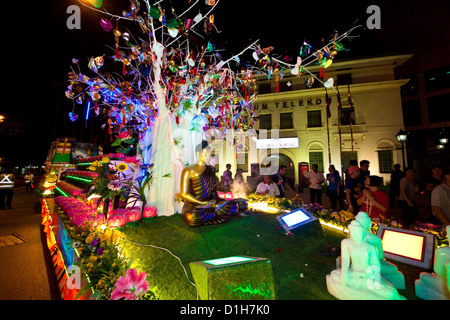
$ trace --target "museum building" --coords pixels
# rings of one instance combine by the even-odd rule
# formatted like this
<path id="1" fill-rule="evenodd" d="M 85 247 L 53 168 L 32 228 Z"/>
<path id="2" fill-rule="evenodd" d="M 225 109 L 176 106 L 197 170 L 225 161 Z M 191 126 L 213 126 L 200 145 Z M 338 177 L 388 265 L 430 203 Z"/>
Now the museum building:
<path id="1" fill-rule="evenodd" d="M 237 168 L 243 169 L 244 177 L 250 176 L 252 162 L 263 166 L 277 158 L 280 164 L 286 165 L 288 169 L 286 176 L 295 185 L 299 184 L 300 173 L 307 171 L 312 164 L 318 164 L 320 171 L 328 172 L 328 168 L 331 163 L 340 171 L 346 171 L 351 159 L 370 161 L 370 174 L 379 175 L 388 183 L 394 163 L 400 163 L 404 169 L 402 152 L 405 151 L 396 136 L 404 127 L 402 109 L 401 87 L 408 83 L 408 79 L 396 80 L 394 70 L 410 59 L 413 55 L 396 55 L 345 61 L 335 61 L 326 71 L 327 78 L 319 81 L 320 65 L 308 67 L 300 77 L 285 71 L 284 77 L 277 82 L 264 76 L 256 77 L 257 98 L 253 105 L 259 118 L 255 123 L 256 134 L 250 130 L 239 137 L 238 146 L 234 153 L 224 152 L 216 168 L 220 176 L 228 162 L 232 165 L 233 176 Z M 331 102 L 328 113 L 326 103 L 326 91 L 321 81 L 334 78 L 334 87 L 326 89 Z M 338 90 L 340 96 L 342 110 L 338 113 Z M 316 77 L 314 83 L 305 83 L 312 78 L 311 73 Z M 352 105 L 350 106 L 348 96 L 350 92 Z"/>

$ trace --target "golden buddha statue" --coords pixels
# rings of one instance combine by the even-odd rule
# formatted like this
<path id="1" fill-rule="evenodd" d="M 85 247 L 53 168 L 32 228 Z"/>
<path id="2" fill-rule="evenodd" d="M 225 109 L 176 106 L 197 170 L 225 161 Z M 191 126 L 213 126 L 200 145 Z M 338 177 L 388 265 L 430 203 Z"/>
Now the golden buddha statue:
<path id="1" fill-rule="evenodd" d="M 211 149 L 206 141 L 202 141 L 196 148 L 197 162 L 193 165 L 185 167 L 181 174 L 180 191 L 184 204 L 182 211 L 184 221 L 191 227 L 195 227 L 207 224 L 216 224 L 228 221 L 232 216 L 237 214 L 239 206 L 237 202 L 233 200 L 229 201 L 225 201 L 219 198 L 216 190 L 217 180 L 215 173 L 215 168 L 207 164 L 211 156 Z"/>

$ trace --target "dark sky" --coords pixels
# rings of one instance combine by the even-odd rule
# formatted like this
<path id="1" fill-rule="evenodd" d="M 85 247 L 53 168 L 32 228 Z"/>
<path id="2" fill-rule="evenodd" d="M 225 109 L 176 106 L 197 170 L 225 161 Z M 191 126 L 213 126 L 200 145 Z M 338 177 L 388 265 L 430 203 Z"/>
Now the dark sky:
<path id="1" fill-rule="evenodd" d="M 2 90 L 3 99 L 0 105 L 0 114 L 5 114 L 10 118 L 27 124 L 28 138 L 36 149 L 47 149 L 50 142 L 47 136 L 43 135 L 43 127 L 54 125 L 48 120 L 49 88 L 52 82 L 65 81 L 71 65 L 72 58 L 77 58 L 86 72 L 88 59 L 92 56 L 107 54 L 113 52 L 105 46 L 114 46 L 114 35 L 104 32 L 98 22 L 104 15 L 85 8 L 75 0 L 42 0 L 41 1 L 9 2 L 4 5 L 2 27 L 3 53 L 2 74 L 4 78 Z M 274 46 L 276 54 L 296 56 L 303 41 L 310 43 L 314 49 L 319 49 L 321 37 L 328 41 L 333 31 L 343 32 L 347 30 L 359 19 L 359 23 L 365 25 L 368 17 L 366 10 L 370 4 L 380 4 L 382 16 L 382 31 L 360 29 L 360 37 L 344 45 L 352 50 L 346 53 L 339 53 L 336 59 L 346 59 L 354 57 L 373 56 L 381 53 L 374 39 L 381 36 L 396 37 L 395 30 L 387 30 L 389 24 L 386 17 L 391 20 L 404 19 L 410 23 L 414 23 L 414 17 L 401 16 L 402 7 L 397 6 L 398 15 L 393 16 L 390 10 L 391 1 L 330 1 L 326 0 L 318 1 L 280 0 L 269 2 L 265 1 L 221 0 L 215 10 L 215 24 L 220 33 L 213 39 L 218 48 L 226 48 L 230 54 L 241 50 L 251 41 L 259 39 L 262 47 Z M 66 25 L 66 21 L 69 16 L 66 12 L 68 6 L 75 4 L 81 7 L 81 30 L 69 30 Z M 129 0 L 103 0 L 103 8 L 118 15 L 123 9 L 128 10 Z M 448 11 L 448 0 L 431 0 L 424 3 L 433 10 L 439 10 L 435 3 L 443 4 Z M 172 0 L 173 6 L 179 14 L 187 5 L 188 0 Z M 395 2 L 413 3 L 422 5 L 422 1 L 399 1 Z M 198 12 L 195 8 L 189 16 L 193 18 Z M 204 0 L 200 0 L 199 3 L 204 13 Z M 5 154 L 0 145 L 0 157 Z M 120 21 L 119 28 L 124 25 Z"/>
<path id="2" fill-rule="evenodd" d="M 90 57 L 112 52 L 106 46 L 114 46 L 114 38 L 111 32 L 107 33 L 102 30 L 98 22 L 103 15 L 83 7 L 75 0 L 43 0 L 30 2 L 23 6 L 15 4 L 10 12 L 18 17 L 14 26 L 6 25 L 3 29 L 4 40 L 9 58 L 5 64 L 15 92 L 19 91 L 24 94 L 19 94 L 26 104 L 45 101 L 46 97 L 45 87 L 51 81 L 65 80 L 70 67 L 72 58 L 78 58 L 85 67 Z M 248 42 L 260 39 L 261 47 L 274 46 L 276 53 L 283 55 L 287 53 L 294 56 L 298 54 L 299 47 L 304 40 L 316 47 L 320 45 L 321 36 L 328 40 L 333 30 L 346 31 L 359 16 L 365 17 L 366 1 L 351 2 L 321 1 L 319 5 L 312 1 L 275 1 L 271 4 L 259 1 L 221 0 L 214 11 L 216 28 L 221 32 L 217 37 L 218 47 L 234 48 L 234 51 L 243 49 Z M 69 16 L 66 12 L 68 6 L 74 4 L 79 5 L 81 9 L 81 30 L 69 30 L 66 25 L 66 21 Z M 103 7 L 111 12 L 119 14 L 124 9 L 128 9 L 129 0 L 103 0 Z M 188 0 L 171 0 L 175 8 L 184 8 Z M 26 106 L 31 119 L 40 114 L 39 109 Z M 192 19 L 199 10 L 193 9 L 191 15 Z M 21 116 L 25 116 L 22 111 L 15 109 Z M 356 42 L 355 47 L 361 47 Z M 205 2 L 200 0 L 199 5 Z M 179 14 L 183 10 L 177 10 Z"/>

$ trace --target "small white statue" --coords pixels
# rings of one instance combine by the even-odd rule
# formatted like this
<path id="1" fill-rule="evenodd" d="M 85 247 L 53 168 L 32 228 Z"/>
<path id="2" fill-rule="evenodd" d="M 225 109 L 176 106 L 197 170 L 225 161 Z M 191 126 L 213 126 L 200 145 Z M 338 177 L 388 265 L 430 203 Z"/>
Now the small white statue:
<path id="1" fill-rule="evenodd" d="M 397 266 L 385 260 L 382 244 L 382 240 L 378 236 L 374 234 L 370 231 L 372 223 L 370 218 L 366 213 L 361 211 L 356 215 L 355 219 L 362 225 L 366 232 L 366 241 L 376 247 L 378 256 L 380 260 L 381 276 L 387 281 L 391 284 L 397 289 L 405 289 L 405 279 L 403 274 L 398 270 Z"/>
<path id="2" fill-rule="evenodd" d="M 350 238 L 342 240 L 341 245 L 341 268 L 332 271 L 326 278 L 326 282 L 329 293 L 341 300 L 405 300 L 392 285 L 382 278 L 380 272 L 380 260 L 375 246 L 366 241 L 366 233 L 365 229 L 360 222 L 354 220 L 349 226 Z"/>
<path id="3" fill-rule="evenodd" d="M 438 248 L 435 253 L 434 265 L 433 269 L 434 273 L 421 273 L 419 279 L 415 281 L 415 291 L 417 297 L 427 300 L 450 300 L 450 283 L 449 279 L 450 253 L 450 247 L 445 247 Z M 450 225 L 447 225 L 446 229 L 447 233 L 447 238 L 450 238 Z"/>

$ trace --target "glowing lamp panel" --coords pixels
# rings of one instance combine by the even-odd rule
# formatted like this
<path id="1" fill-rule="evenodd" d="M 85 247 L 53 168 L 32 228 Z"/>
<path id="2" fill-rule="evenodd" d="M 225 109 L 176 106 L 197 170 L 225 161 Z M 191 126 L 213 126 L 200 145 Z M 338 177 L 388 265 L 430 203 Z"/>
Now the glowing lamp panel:
<path id="1" fill-rule="evenodd" d="M 431 270 L 433 264 L 434 246 L 434 236 L 433 234 L 395 228 L 381 225 L 379 228 L 377 234 L 382 240 L 383 251 L 386 258 L 422 268 Z"/>
<path id="2" fill-rule="evenodd" d="M 310 220 L 310 217 L 302 211 L 299 210 L 287 215 L 283 216 L 281 219 L 285 222 L 288 227 L 292 227 L 305 221 Z"/>
<path id="3" fill-rule="evenodd" d="M 289 213 L 278 216 L 277 218 L 280 223 L 286 231 L 288 231 L 296 228 L 301 226 L 314 220 L 317 220 L 317 218 L 300 209 L 300 210 L 293 211 Z"/>
<path id="4" fill-rule="evenodd" d="M 204 263 L 216 266 L 220 266 L 238 263 L 247 262 L 255 260 L 254 258 L 239 256 L 234 256 L 230 257 L 222 258 L 217 259 L 202 261 Z"/>
<path id="5" fill-rule="evenodd" d="M 383 237 L 382 242 L 384 251 L 389 253 L 421 261 L 423 258 L 424 240 L 425 240 L 423 236 L 408 234 L 390 230 L 386 230 Z"/>

